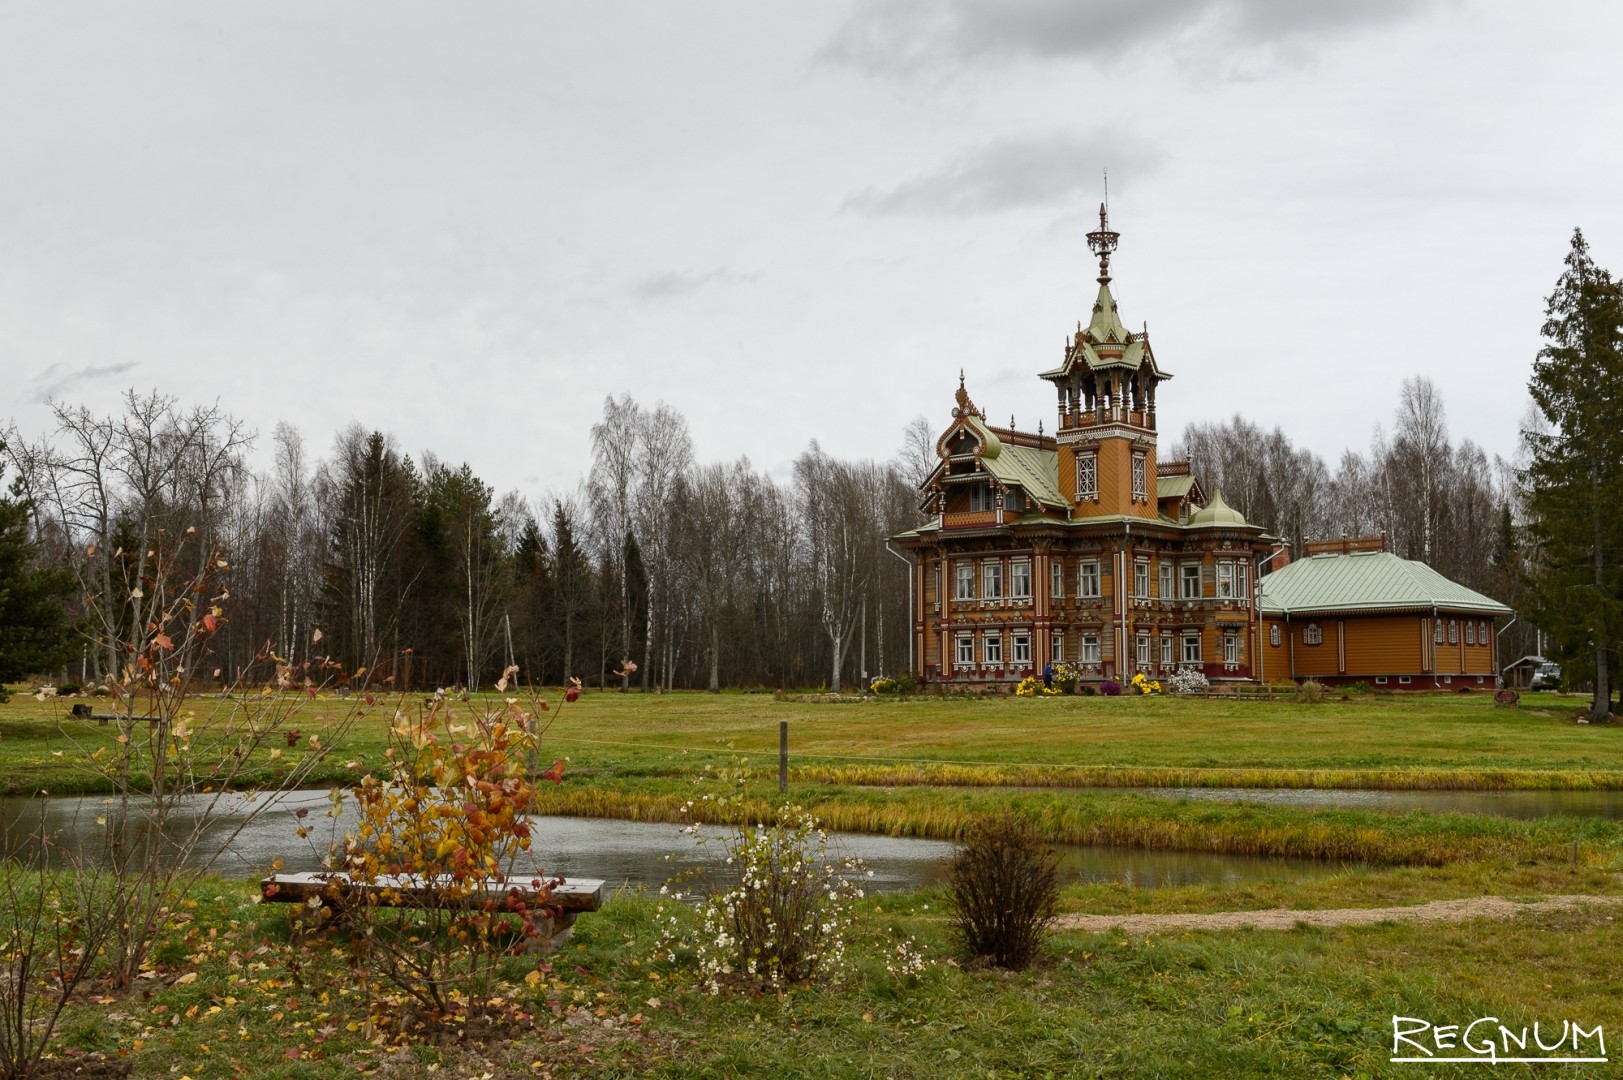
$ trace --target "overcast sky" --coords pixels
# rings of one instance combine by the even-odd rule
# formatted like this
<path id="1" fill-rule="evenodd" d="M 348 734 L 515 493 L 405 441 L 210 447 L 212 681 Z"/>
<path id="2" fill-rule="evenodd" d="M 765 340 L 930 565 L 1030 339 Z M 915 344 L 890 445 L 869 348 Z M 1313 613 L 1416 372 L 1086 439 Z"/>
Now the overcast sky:
<path id="1" fill-rule="evenodd" d="M 1127 324 L 1148 322 L 1159 363 L 1176 377 L 1159 394 L 1163 435 L 1239 412 L 1334 461 L 1391 417 L 1403 378 L 1425 373 L 1442 389 L 1453 436 L 1511 453 L 1543 312 L 1575 225 L 1583 227 L 1598 262 L 1623 273 L 1623 4 L 1394 0 L 887 0 L 841 3 L 120 3 L 0 2 L 0 417 L 38 435 L 51 397 L 110 410 L 129 386 L 219 403 L 262 433 L 291 420 L 318 454 L 351 421 L 393 432 L 412 455 L 426 449 L 529 496 L 572 486 L 589 464 L 589 427 L 611 391 L 669 403 L 688 417 L 701 459 L 748 457 L 779 475 L 813 437 L 839 457 L 891 457 L 913 414 L 946 425 L 960 367 L 993 420 L 1053 426 L 1053 391 L 1033 375 L 1060 362 L 1063 336 L 1089 313 L 1097 268 L 1085 247 L 1109 169 L 1117 295 Z"/>

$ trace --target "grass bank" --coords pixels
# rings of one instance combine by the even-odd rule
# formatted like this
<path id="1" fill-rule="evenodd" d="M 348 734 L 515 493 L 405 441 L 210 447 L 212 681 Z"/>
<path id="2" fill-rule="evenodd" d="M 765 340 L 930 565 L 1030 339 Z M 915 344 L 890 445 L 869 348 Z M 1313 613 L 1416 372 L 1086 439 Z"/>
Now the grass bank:
<path id="1" fill-rule="evenodd" d="M 1319 809 L 1155 798 L 1126 794 L 915 787 L 885 789 L 795 784 L 788 797 L 812 811 L 827 828 L 840 831 L 957 840 L 975 818 L 1011 808 L 1030 816 L 1052 842 L 1404 865 L 1439 865 L 1458 861 L 1495 859 L 1553 864 L 1571 861 L 1571 845 L 1577 841 L 1581 859 L 1608 863 L 1623 854 L 1623 822 L 1596 818 L 1550 818 L 1526 820 L 1468 815 Z M 568 784 L 542 792 L 542 812 L 647 821 L 699 821 L 718 824 L 741 824 L 769 820 L 786 797 L 752 784 L 707 799 L 701 786 L 643 778 L 629 781 Z"/>
<path id="2" fill-rule="evenodd" d="M 1481 1076 L 1477 1065 L 1392 1066 L 1392 1015 L 1463 1025 L 1487 1015 L 1513 1029 L 1539 1021 L 1546 1033 L 1569 1020 L 1623 1030 L 1623 973 L 1603 959 L 1623 948 L 1623 927 L 1600 911 L 1427 926 L 1392 924 L 1328 930 L 1188 932 L 1134 938 L 1121 934 L 1054 934 L 1034 971 L 1009 974 L 955 965 L 940 894 L 880 897 L 863 903 L 854 935 L 855 975 L 841 988 L 792 990 L 781 998 L 699 993 L 682 965 L 656 960 L 653 901 L 624 897 L 579 922 L 575 941 L 553 958 L 512 958 L 503 991 L 514 1009 L 531 1018 L 486 1033 L 492 1039 L 401 1044 L 369 1021 L 385 1003 L 350 970 L 341 938 L 289 951 L 282 911 L 253 904 L 243 888 L 212 882 L 199 892 L 191 917 L 161 948 L 151 978 L 130 995 L 88 995 L 67 1017 L 63 1048 L 124 1058 L 142 1075 L 326 1078 L 358 1075 L 536 1077 L 1040 1077 Z M 910 937 L 934 963 L 917 979 L 897 979 L 885 971 L 883 954 Z M 1221 890 L 1179 890 L 1184 903 L 1200 909 L 1231 899 Z M 1494 1075 L 1548 1076 L 1550 1066 L 1500 1064 Z M 1367 882 L 1417 874 L 1397 871 L 1364 875 Z"/>

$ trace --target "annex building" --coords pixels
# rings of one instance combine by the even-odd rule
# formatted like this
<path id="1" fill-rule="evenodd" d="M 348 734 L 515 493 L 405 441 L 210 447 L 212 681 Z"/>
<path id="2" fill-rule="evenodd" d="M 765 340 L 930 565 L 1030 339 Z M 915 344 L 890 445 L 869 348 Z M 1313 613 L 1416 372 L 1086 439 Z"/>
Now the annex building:
<path id="1" fill-rule="evenodd" d="M 1159 365 L 1147 333 L 1127 330 L 1110 287 L 1109 261 L 1119 239 L 1101 206 L 1100 227 L 1087 238 L 1100 261 L 1098 292 L 1088 320 L 1067 337 L 1061 364 L 1038 375 L 1055 389 L 1057 404 L 1053 434 L 991 425 L 960 379 L 951 423 L 936 441 L 939 463 L 920 489 L 929 523 L 893 538 L 912 564 L 913 669 L 924 680 L 979 685 L 1014 682 L 1059 660 L 1078 668 L 1086 679 L 1126 681 L 1139 671 L 1155 677 L 1196 666 L 1215 681 L 1256 679 L 1262 628 L 1252 592 L 1259 562 L 1276 544 L 1212 492 L 1209 499 L 1185 462 L 1158 462 L 1157 395 L 1172 375 Z"/>
<path id="2" fill-rule="evenodd" d="M 1422 562 L 1403 559 L 1386 550 L 1383 537 L 1308 542 L 1304 558 L 1277 569 L 1259 581 L 1258 604 L 1267 634 L 1261 664 L 1267 678 L 1313 679 L 1328 684 L 1366 682 L 1376 687 L 1424 689 L 1490 688 L 1498 684 L 1497 624 L 1513 612 L 1505 605 L 1450 580 Z"/>
<path id="3" fill-rule="evenodd" d="M 1110 287 L 1109 261 L 1119 239 L 1101 206 L 1099 228 L 1086 238 L 1100 262 L 1097 296 L 1086 323 L 1067 336 L 1061 364 L 1039 374 L 1057 393 L 1053 433 L 992 425 L 971 399 L 961 372 L 951 423 L 936 441 L 939 462 L 920 488 L 928 523 L 892 538 L 911 564 L 912 669 L 923 681 L 981 687 L 1012 684 L 1056 661 L 1073 666 L 1088 680 L 1128 682 L 1137 672 L 1159 679 L 1193 667 L 1215 683 L 1314 679 L 1413 688 L 1493 685 L 1496 672 L 1495 623 L 1511 610 L 1419 564 L 1387 553 L 1381 538 L 1313 543 L 1299 560 L 1191 475 L 1188 461 L 1158 461 L 1157 395 L 1172 376 L 1157 361 L 1147 331 L 1128 331 Z"/>

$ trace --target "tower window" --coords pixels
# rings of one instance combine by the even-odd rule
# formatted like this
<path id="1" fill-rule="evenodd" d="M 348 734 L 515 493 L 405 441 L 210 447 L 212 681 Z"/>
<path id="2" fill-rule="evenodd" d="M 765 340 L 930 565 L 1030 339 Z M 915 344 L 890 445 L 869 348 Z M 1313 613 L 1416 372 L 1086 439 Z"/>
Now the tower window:
<path id="1" fill-rule="evenodd" d="M 1097 459 L 1092 453 L 1077 456 L 1076 463 L 1076 479 L 1077 499 L 1097 500 L 1098 494 Z"/>
<path id="2" fill-rule="evenodd" d="M 1146 457 L 1141 454 L 1135 454 L 1132 460 L 1132 475 L 1133 499 L 1138 500 L 1147 499 L 1147 466 Z"/>

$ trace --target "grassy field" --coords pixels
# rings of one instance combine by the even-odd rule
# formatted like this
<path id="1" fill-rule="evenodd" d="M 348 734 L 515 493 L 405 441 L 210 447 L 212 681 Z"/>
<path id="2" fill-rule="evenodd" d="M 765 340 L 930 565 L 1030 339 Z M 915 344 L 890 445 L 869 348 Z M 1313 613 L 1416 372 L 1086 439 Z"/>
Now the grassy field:
<path id="1" fill-rule="evenodd" d="M 1570 1020 L 1623 1033 L 1623 976 L 1609 960 L 1623 945 L 1623 927 L 1604 909 L 1494 921 L 1281 931 L 1184 931 L 1150 936 L 1057 932 L 1035 970 L 1015 976 L 956 963 L 940 892 L 870 898 L 861 907 L 849 984 L 772 996 L 702 994 L 686 966 L 656 959 L 653 899 L 626 895 L 579 923 L 576 940 L 540 970 L 533 959 L 512 959 L 505 994 L 523 1019 L 491 1041 L 400 1044 L 367 1020 L 381 1005 L 357 980 L 341 938 L 290 949 L 284 913 L 236 883 L 208 882 L 136 991 L 89 995 L 68 1016 L 61 1049 L 118 1056 L 144 1075 L 202 1077 L 475 1076 L 1058 1077 L 1477 1076 L 1480 1066 L 1390 1064 L 1393 1014 L 1458 1025 L 1489 1015 L 1509 1026 Z M 751 821 L 775 806 L 778 722 L 790 723 L 791 796 L 837 828 L 950 837 L 980 813 L 1012 806 L 1029 813 L 1054 839 L 1198 850 L 1305 855 L 1354 864 L 1315 877 L 1154 890 L 1098 885 L 1067 889 L 1062 910 L 1101 914 L 1388 906 L 1487 895 L 1529 898 L 1565 893 L 1623 895 L 1623 823 L 1600 819 L 1534 820 L 1182 801 L 1076 788 L 1157 785 L 1623 788 L 1623 729 L 1573 724 L 1576 700 L 1531 697 L 1527 709 L 1496 709 L 1485 695 L 1372 696 L 1308 704 L 1169 699 L 940 699 L 852 704 L 781 701 L 766 695 L 624 695 L 591 693 L 556 716 L 545 756 L 568 756 L 571 768 L 545 808 L 577 813 L 672 819 L 687 805 L 711 821 Z M 0 707 L 0 774 L 12 792 L 95 788 L 82 757 L 113 732 L 90 723 L 64 727 L 65 705 L 19 699 Z M 379 763 L 387 708 L 361 722 L 334 752 L 329 777 L 353 776 L 346 763 Z M 901 981 L 884 970 L 884 952 L 910 936 L 934 962 L 921 977 Z M 1496 1076 L 1605 1075 L 1602 1071 L 1498 1064 Z M 303 706 L 315 717 L 348 704 L 319 700 Z"/>
<path id="2" fill-rule="evenodd" d="M 526 1015 L 489 1042 L 400 1043 L 367 1021 L 379 1006 L 349 968 L 342 937 L 290 949 L 282 911 L 252 905 L 241 887 L 213 882 L 199 891 L 190 922 L 176 929 L 141 991 L 83 1001 L 68 1017 L 63 1048 L 125 1058 L 144 1076 L 325 1078 L 357 1075 L 487 1077 L 1229 1077 L 1464 1077 L 1480 1075 L 1479 1065 L 1421 1067 L 1390 1064 L 1393 1014 L 1460 1026 L 1489 1015 L 1513 1029 L 1539 1021 L 1546 1033 L 1566 1020 L 1623 1030 L 1623 973 L 1604 959 L 1623 949 L 1623 926 L 1600 911 L 1426 927 L 1391 923 L 1354 929 L 1162 934 L 1055 934 L 1035 970 L 1013 975 L 956 964 L 939 892 L 865 901 L 852 942 L 857 971 L 847 985 L 769 996 L 702 993 L 682 967 L 656 958 L 653 901 L 626 897 L 578 923 L 575 940 L 538 972 L 535 959 L 512 959 L 504 992 L 509 1006 Z M 910 936 L 933 963 L 921 976 L 901 981 L 884 970 L 883 952 Z M 1551 1076 L 1552 1066 L 1501 1064 L 1494 1075 Z M 1231 899 L 1182 889 L 1178 907 L 1231 903 Z M 1087 893 L 1072 893 L 1067 905 L 1100 906 Z M 1600 1071 L 1564 1070 L 1554 1075 L 1606 1075 Z"/>
<path id="3" fill-rule="evenodd" d="M 779 723 L 788 721 L 792 776 L 798 781 L 855 784 L 1461 788 L 1623 788 L 1623 726 L 1577 725 L 1578 699 L 1527 695 L 1522 708 L 1496 708 L 1488 694 L 1361 695 L 1314 704 L 1178 697 L 946 698 L 830 703 L 775 700 L 771 695 L 589 693 L 557 714 L 547 737 L 553 750 L 569 756 L 576 772 L 609 777 L 692 776 L 705 767 L 746 766 L 775 774 Z M 70 703 L 18 697 L 0 708 L 0 779 L 8 793 L 79 790 L 95 781 L 78 764 L 67 730 L 90 748 L 116 734 L 110 728 L 65 720 Z M 381 749 L 386 702 L 358 725 L 338 755 L 375 764 Z M 340 713 L 357 702 L 324 699 L 304 705 L 309 714 Z M 199 711 L 227 705 L 200 697 Z"/>

